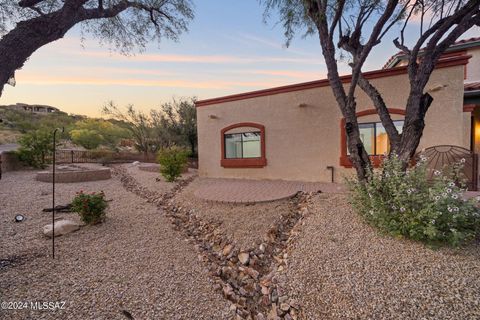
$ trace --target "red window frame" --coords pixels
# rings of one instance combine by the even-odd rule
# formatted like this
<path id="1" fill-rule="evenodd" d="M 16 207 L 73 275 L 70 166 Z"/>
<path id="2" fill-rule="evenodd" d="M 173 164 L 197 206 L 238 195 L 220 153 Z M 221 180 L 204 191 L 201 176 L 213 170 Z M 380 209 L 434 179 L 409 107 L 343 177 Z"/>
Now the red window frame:
<path id="1" fill-rule="evenodd" d="M 241 123 L 237 123 L 226 127 L 221 130 L 221 166 L 225 168 L 260 168 L 266 166 L 267 162 L 265 148 L 265 127 L 261 124 L 249 122 L 243 122 Z M 259 129 L 260 133 L 261 153 L 261 157 L 257 158 L 252 158 L 230 159 L 225 158 L 225 134 L 231 130 L 240 127 L 249 127 Z"/>
<path id="2" fill-rule="evenodd" d="M 345 130 L 345 126 L 346 122 L 345 118 L 342 118 L 340 122 L 341 142 L 341 146 L 340 165 L 346 168 L 352 168 L 353 165 L 347 153 L 347 139 Z M 371 155 L 370 159 L 374 167 L 379 167 L 383 159 L 383 155 Z M 357 119 L 366 116 L 370 115 L 377 114 L 376 109 L 370 109 L 362 111 L 356 113 Z M 396 114 L 405 116 L 405 110 L 396 108 L 388 108 L 389 114 Z"/>

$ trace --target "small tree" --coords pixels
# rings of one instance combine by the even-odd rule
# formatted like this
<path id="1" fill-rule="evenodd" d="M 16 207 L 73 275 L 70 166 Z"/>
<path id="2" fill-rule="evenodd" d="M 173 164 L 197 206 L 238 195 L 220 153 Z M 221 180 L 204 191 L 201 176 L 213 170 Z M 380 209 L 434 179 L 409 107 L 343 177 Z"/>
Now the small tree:
<path id="1" fill-rule="evenodd" d="M 169 182 L 175 181 L 181 174 L 187 165 L 187 159 L 188 153 L 184 149 L 177 147 L 168 147 L 170 148 L 165 148 L 159 151 L 157 159 L 160 165 L 160 172 L 165 179 Z"/>
<path id="2" fill-rule="evenodd" d="M 31 166 L 35 168 L 44 168 L 47 163 L 47 157 L 53 153 L 53 146 L 52 135 L 49 131 L 45 130 L 37 130 L 24 134 L 19 140 L 20 147 L 18 153 L 20 160 Z"/>
<path id="3" fill-rule="evenodd" d="M 164 145 L 170 146 L 173 145 L 181 145 L 189 148 L 191 156 L 195 156 L 197 151 L 197 133 L 196 110 L 195 106 L 196 98 L 195 97 L 187 99 L 173 99 L 173 101 L 162 104 L 160 111 L 152 110 L 151 115 L 154 127 L 157 135 L 162 137 L 162 141 L 164 141 Z"/>
<path id="4" fill-rule="evenodd" d="M 152 122 L 152 120 L 146 113 L 134 109 L 133 105 L 128 105 L 125 111 L 120 110 L 113 102 L 110 102 L 103 107 L 103 113 L 110 116 L 114 119 L 121 122 L 130 133 L 135 143 L 135 148 L 139 151 L 143 153 L 146 159 L 148 153 L 150 152 L 154 153 L 158 151 L 160 144 L 157 137 L 154 133 Z"/>

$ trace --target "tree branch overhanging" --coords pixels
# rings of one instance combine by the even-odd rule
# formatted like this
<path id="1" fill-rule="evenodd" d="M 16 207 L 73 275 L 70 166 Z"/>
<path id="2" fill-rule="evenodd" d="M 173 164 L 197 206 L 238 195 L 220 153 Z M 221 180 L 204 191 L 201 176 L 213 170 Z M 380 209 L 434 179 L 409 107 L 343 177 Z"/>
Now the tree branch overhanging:
<path id="1" fill-rule="evenodd" d="M 89 31 L 101 39 L 106 40 L 124 52 L 128 52 L 136 46 L 143 48 L 147 41 L 154 39 L 168 38 L 176 40 L 179 34 L 187 30 L 188 23 L 193 17 L 192 5 L 191 0 L 133 0 L 123 0 L 115 1 L 113 6 L 106 7 L 107 2 L 103 0 L 97 0 L 96 8 L 87 0 L 63 0 L 56 2 L 50 2 L 46 0 L 19 0 L 17 9 L 20 13 L 24 10 L 34 10 L 38 15 L 30 13 L 17 15 L 21 21 L 12 21 L 11 25 L 16 25 L 0 39 L 0 97 L 4 87 L 16 70 L 20 69 L 28 58 L 39 48 L 53 41 L 60 39 L 76 24 L 83 22 L 87 25 L 92 26 Z M 139 10 L 131 15 L 121 15 L 121 13 L 129 9 Z M 92 25 L 90 20 L 98 20 L 105 21 Z M 118 27 L 123 24 L 124 30 L 110 30 Z M 0 25 L 0 30 L 5 30 L 5 27 Z M 146 14 L 137 14 L 142 11 Z"/>

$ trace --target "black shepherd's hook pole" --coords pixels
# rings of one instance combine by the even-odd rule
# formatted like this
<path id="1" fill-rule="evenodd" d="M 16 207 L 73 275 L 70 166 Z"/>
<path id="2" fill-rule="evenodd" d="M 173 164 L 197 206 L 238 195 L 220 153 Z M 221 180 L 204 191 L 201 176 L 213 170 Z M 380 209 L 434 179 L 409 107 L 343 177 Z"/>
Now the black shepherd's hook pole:
<path id="1" fill-rule="evenodd" d="M 61 130 L 62 134 L 64 132 L 64 128 L 56 128 L 53 132 L 53 157 L 52 182 L 52 257 L 54 260 L 55 256 L 55 183 L 56 177 L 55 177 L 56 155 L 56 135 L 57 131 Z"/>

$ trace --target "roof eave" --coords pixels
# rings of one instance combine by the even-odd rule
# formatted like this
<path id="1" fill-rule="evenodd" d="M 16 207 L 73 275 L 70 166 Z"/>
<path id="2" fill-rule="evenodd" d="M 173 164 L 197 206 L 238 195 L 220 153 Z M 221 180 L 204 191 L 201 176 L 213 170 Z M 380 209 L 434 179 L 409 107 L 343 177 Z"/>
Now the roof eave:
<path id="1" fill-rule="evenodd" d="M 228 102 L 248 99 L 258 97 L 303 90 L 329 86 L 330 84 L 328 79 L 323 79 L 314 81 L 260 90 L 225 96 L 197 101 L 195 104 L 196 107 L 199 107 Z M 372 79 L 405 74 L 407 73 L 407 65 L 388 69 L 381 69 L 363 73 L 363 76 L 368 79 Z M 467 64 L 469 59 L 473 56 L 469 55 L 462 55 L 447 58 L 437 63 L 435 69 Z M 351 75 L 340 76 L 341 83 L 349 83 L 351 80 Z"/>
<path id="2" fill-rule="evenodd" d="M 464 43 L 453 46 L 448 48 L 445 52 L 450 52 L 459 51 L 470 48 L 480 46 L 480 40 L 479 40 L 468 43 Z M 393 58 L 384 67 L 385 69 L 392 68 L 394 68 L 401 60 L 406 58 L 406 54 L 401 54 Z M 421 57 L 421 52 L 419 54 Z"/>
<path id="3" fill-rule="evenodd" d="M 464 97 L 475 97 L 480 96 L 480 90 L 472 90 L 470 91 L 465 91 L 464 93 Z"/>

